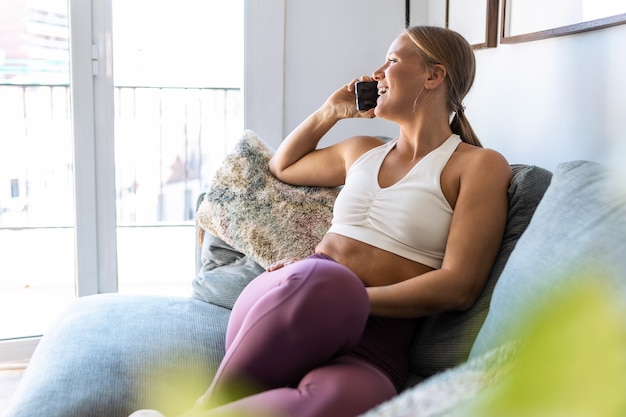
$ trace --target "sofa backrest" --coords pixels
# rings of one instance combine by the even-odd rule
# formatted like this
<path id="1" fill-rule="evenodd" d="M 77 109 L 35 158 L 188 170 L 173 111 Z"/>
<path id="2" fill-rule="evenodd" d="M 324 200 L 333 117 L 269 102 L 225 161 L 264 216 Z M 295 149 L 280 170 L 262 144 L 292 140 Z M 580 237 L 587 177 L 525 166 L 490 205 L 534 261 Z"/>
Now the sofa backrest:
<path id="1" fill-rule="evenodd" d="M 552 174 L 543 168 L 527 165 L 512 165 L 513 175 L 508 191 L 509 199 L 509 211 L 502 244 L 482 293 L 470 310 L 448 312 L 430 316 L 422 319 L 418 332 L 410 349 L 410 372 L 423 378 L 460 364 L 467 359 L 475 339 L 487 314 L 492 293 L 495 286 L 511 253 L 528 225 L 551 180 Z"/>
<path id="2" fill-rule="evenodd" d="M 528 227 L 512 253 L 494 290 L 488 315 L 471 350 L 471 358 L 481 355 L 500 345 L 503 341 L 516 338 L 516 328 L 529 309 L 549 305 L 553 297 L 567 286 L 588 278 L 609 278 L 617 291 L 624 291 L 626 284 L 626 194 L 623 182 L 600 164 L 587 161 L 573 161 L 560 164 L 554 174 L 551 184 L 539 205 Z"/>

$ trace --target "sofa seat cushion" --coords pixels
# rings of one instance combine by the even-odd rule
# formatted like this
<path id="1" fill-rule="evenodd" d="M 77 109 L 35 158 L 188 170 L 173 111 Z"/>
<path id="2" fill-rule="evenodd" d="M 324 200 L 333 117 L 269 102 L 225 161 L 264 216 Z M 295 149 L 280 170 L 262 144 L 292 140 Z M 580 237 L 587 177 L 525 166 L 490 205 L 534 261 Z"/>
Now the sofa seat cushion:
<path id="1" fill-rule="evenodd" d="M 68 307 L 40 341 L 18 388 L 6 417 L 126 417 L 135 410 L 143 408 L 161 409 L 166 415 L 178 415 L 188 410 L 194 402 L 208 387 L 224 353 L 225 332 L 230 310 L 191 298 L 158 296 L 106 294 L 79 298 Z"/>
<path id="2" fill-rule="evenodd" d="M 528 227 L 520 239 L 507 264 L 494 290 L 488 315 L 471 351 L 471 357 L 478 356 L 492 349 L 504 341 L 515 337 L 516 327 L 531 306 L 536 307 L 549 304 L 554 296 L 569 284 L 591 276 L 610 277 L 617 290 L 622 290 L 626 283 L 626 197 L 622 181 L 600 164 L 587 161 L 574 161 L 559 164 L 551 182 Z"/>

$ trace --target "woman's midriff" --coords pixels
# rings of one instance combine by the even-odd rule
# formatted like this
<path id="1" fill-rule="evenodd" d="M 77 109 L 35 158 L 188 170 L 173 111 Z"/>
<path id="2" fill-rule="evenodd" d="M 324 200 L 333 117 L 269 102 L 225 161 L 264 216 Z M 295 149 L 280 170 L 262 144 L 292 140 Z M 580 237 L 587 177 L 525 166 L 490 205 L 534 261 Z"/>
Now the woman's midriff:
<path id="1" fill-rule="evenodd" d="M 325 236 L 317 247 L 316 252 L 329 256 L 335 261 L 346 266 L 356 273 L 367 286 L 389 285 L 431 271 L 430 267 L 417 263 L 347 237 L 336 234 L 330 233 Z M 370 316 L 360 340 L 358 344 L 348 355 L 363 359 L 378 367 L 387 374 L 398 391 L 402 389 L 405 383 L 409 366 L 407 353 L 418 323 L 415 319 L 400 319 L 374 316 Z"/>
<path id="2" fill-rule="evenodd" d="M 390 285 L 433 270 L 433 268 L 402 257 L 367 244 L 335 233 L 327 233 L 317 246 L 315 251 L 329 256 L 337 262 L 346 266 L 359 276 L 367 286 L 375 286 Z"/>

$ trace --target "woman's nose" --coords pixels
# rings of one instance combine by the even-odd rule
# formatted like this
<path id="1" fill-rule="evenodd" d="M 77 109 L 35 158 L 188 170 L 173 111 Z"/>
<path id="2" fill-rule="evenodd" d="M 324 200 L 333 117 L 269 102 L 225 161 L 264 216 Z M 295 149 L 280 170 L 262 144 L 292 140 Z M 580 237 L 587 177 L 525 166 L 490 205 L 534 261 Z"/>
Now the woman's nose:
<path id="1" fill-rule="evenodd" d="M 384 77 L 384 72 L 383 67 L 378 68 L 380 69 L 375 70 L 372 74 L 372 78 L 377 81 L 382 80 Z"/>

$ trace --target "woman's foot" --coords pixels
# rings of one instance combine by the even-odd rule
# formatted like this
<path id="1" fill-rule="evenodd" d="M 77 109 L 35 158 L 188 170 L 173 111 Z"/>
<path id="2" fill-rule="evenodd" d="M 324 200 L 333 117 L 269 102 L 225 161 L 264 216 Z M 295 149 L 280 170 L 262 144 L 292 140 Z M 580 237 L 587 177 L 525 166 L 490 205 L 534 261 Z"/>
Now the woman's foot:
<path id="1" fill-rule="evenodd" d="M 144 409 L 146 410 L 139 410 L 135 412 L 134 412 L 128 417 L 165 417 L 164 415 L 159 412 L 155 410 L 150 410 Z"/>

